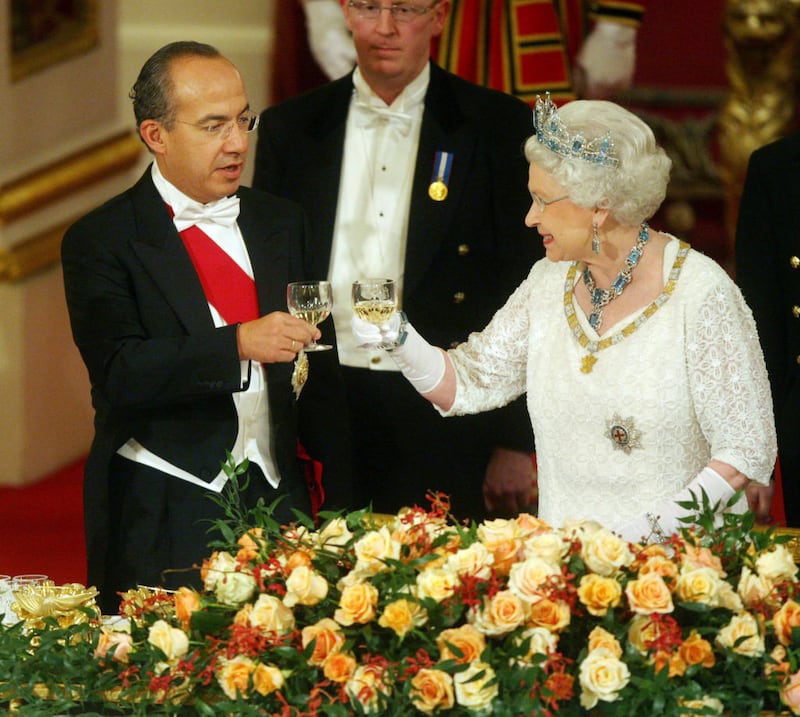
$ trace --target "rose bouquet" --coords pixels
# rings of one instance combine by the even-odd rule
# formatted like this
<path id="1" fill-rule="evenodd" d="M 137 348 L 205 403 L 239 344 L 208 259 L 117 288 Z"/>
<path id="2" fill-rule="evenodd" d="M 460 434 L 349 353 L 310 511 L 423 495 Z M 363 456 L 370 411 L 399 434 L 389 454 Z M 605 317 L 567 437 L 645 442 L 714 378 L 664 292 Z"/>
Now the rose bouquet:
<path id="1" fill-rule="evenodd" d="M 275 523 L 270 505 L 242 514 L 231 493 L 220 497 L 229 518 L 218 525 L 225 539 L 208 547 L 211 553 L 202 567 L 203 590 L 182 588 L 174 593 L 144 588 L 125 594 L 119 618 L 103 621 L 87 607 L 87 619 L 64 627 L 52 618 L 35 627 L 22 623 L 0 630 L 0 703 L 27 715 L 74 714 L 223 714 L 297 717 L 366 715 L 470 717 L 533 715 L 756 715 L 766 710 L 800 713 L 800 601 L 795 560 L 779 530 L 753 530 L 753 515 L 727 515 L 717 527 L 704 495 L 696 501 L 696 524 L 658 545 L 629 544 L 599 525 L 585 521 L 554 529 L 531 515 L 462 525 L 450 515 L 446 498 L 432 495 L 430 509 L 413 508 L 394 516 L 377 516 L 368 511 L 321 515 L 316 523 L 302 515 L 289 527 Z M 228 467 L 235 480 L 246 466 Z"/>

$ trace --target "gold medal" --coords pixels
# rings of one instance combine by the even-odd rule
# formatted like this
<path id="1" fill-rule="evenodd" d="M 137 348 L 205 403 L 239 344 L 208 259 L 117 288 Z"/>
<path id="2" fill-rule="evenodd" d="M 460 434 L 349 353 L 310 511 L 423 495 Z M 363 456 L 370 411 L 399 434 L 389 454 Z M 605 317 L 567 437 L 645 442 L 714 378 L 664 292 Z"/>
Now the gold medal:
<path id="1" fill-rule="evenodd" d="M 439 179 L 430 184 L 428 192 L 432 200 L 439 201 L 443 201 L 447 197 L 448 191 L 447 185 Z"/>
<path id="2" fill-rule="evenodd" d="M 295 361 L 291 381 L 295 395 L 295 399 L 298 399 L 308 377 L 309 365 L 308 359 L 306 353 L 301 349 Z"/>

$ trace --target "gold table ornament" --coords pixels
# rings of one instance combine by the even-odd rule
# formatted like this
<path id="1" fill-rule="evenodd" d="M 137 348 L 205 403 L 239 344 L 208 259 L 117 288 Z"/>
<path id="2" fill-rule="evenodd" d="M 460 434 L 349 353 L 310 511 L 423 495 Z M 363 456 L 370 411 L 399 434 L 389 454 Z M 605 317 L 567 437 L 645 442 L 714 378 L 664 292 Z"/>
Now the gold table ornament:
<path id="1" fill-rule="evenodd" d="M 86 587 L 79 583 L 69 583 L 57 586 L 51 580 L 40 584 L 25 585 L 13 591 L 13 600 L 11 608 L 20 620 L 24 620 L 27 627 L 40 628 L 45 627 L 45 618 L 54 617 L 62 628 L 88 621 L 90 617 L 82 608 L 90 608 L 97 618 L 101 617 L 95 601 L 98 591 L 95 587 Z"/>

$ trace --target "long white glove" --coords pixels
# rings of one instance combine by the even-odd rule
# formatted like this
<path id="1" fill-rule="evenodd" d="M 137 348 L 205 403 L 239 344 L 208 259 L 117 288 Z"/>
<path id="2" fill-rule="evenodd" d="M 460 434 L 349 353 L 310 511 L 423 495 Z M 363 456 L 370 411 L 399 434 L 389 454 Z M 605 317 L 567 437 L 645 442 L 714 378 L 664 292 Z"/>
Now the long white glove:
<path id="1" fill-rule="evenodd" d="M 576 89 L 579 95 L 586 99 L 606 99 L 616 92 L 627 89 L 631 86 L 635 69 L 637 28 L 609 21 L 598 21 L 584 42 L 577 56 L 574 70 Z"/>
<path id="2" fill-rule="evenodd" d="M 442 351 L 428 343 L 400 313 L 396 312 L 390 320 L 379 326 L 367 322 L 354 315 L 351 321 L 351 329 L 358 345 L 369 348 L 388 348 L 393 359 L 401 372 L 419 393 L 428 393 L 438 386 L 445 374 L 445 359 Z"/>
<path id="3" fill-rule="evenodd" d="M 356 54 L 352 39 L 347 28 L 342 10 L 337 0 L 305 0 L 303 4 L 306 20 L 309 47 L 314 58 L 325 73 L 331 79 L 336 79 L 350 72 L 356 63 Z"/>
<path id="4" fill-rule="evenodd" d="M 678 519 L 694 514 L 695 510 L 688 510 L 677 505 L 678 501 L 691 501 L 693 492 L 698 504 L 702 506 L 702 491 L 705 491 L 711 505 L 719 504 L 717 514 L 724 511 L 728 502 L 736 491 L 721 475 L 711 468 L 705 467 L 690 483 L 677 494 L 657 504 L 651 511 L 634 519 L 621 527 L 613 529 L 628 541 L 637 542 L 647 539 L 652 542 L 677 532 L 688 525 Z M 732 509 L 742 513 L 747 508 L 738 502 Z"/>

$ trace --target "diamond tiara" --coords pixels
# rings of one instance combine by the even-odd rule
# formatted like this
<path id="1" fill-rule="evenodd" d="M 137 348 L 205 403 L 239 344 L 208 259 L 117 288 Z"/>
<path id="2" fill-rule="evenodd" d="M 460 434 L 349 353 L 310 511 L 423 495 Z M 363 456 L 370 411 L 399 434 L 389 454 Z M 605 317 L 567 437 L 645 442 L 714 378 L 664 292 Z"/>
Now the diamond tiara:
<path id="1" fill-rule="evenodd" d="M 591 140 L 587 140 L 582 130 L 572 136 L 558 114 L 558 110 L 547 92 L 545 99 L 538 95 L 534 110 L 534 117 L 533 121 L 538 141 L 557 154 L 569 158 L 576 158 L 596 164 L 615 168 L 619 163 L 614 144 L 609 133 Z"/>

